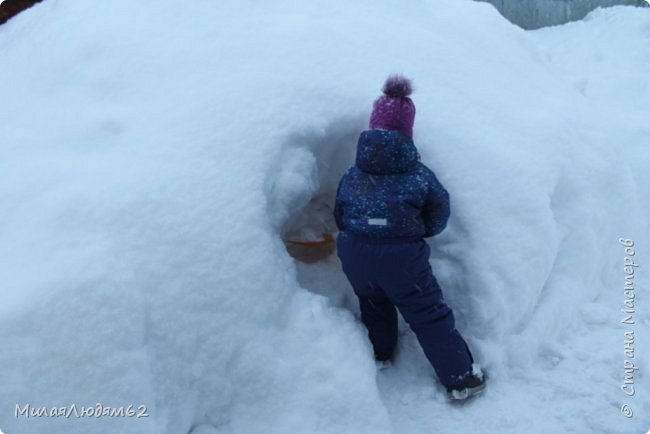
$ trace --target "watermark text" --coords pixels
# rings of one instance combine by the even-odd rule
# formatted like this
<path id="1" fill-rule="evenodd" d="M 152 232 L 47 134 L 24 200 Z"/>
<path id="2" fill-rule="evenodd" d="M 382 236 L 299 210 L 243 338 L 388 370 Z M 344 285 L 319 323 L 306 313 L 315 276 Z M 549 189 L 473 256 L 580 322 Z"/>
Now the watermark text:
<path id="1" fill-rule="evenodd" d="M 635 324 L 634 316 L 635 312 L 635 300 L 636 296 L 634 282 L 635 271 L 639 266 L 635 259 L 635 252 L 634 243 L 632 239 L 619 238 L 619 243 L 624 247 L 625 255 L 623 259 L 624 280 L 623 291 L 623 306 L 621 309 L 622 316 L 621 323 L 629 326 L 623 333 L 623 352 L 625 357 L 623 363 L 624 375 L 620 390 L 628 397 L 635 396 L 634 377 L 639 368 L 635 365 L 634 360 L 635 355 L 634 348 L 634 330 L 632 326 Z M 623 403 L 620 409 L 622 415 L 628 418 L 633 417 L 633 411 L 629 404 Z"/>
<path id="2" fill-rule="evenodd" d="M 50 417 L 56 418 L 60 417 L 67 418 L 73 417 L 78 418 L 90 417 L 99 418 L 105 417 L 109 418 L 116 417 L 134 417 L 136 418 L 149 417 L 146 405 L 140 405 L 136 406 L 132 405 L 117 407 L 106 406 L 100 403 L 90 406 L 78 406 L 74 403 L 66 406 L 53 406 L 49 407 L 45 406 L 38 407 L 34 407 L 27 403 L 23 405 L 16 404 L 15 409 L 15 417 L 35 418 Z"/>

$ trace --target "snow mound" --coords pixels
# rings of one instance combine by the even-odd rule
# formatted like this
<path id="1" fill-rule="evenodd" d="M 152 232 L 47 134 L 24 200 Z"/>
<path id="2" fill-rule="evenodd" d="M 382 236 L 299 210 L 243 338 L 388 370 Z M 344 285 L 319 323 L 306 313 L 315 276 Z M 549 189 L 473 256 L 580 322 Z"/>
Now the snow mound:
<path id="1" fill-rule="evenodd" d="M 5 337 L 0 355 L 0 428 L 9 433 L 189 433 L 193 428 L 222 433 L 349 432 L 617 432 L 622 425 L 641 431 L 641 417 L 623 421 L 619 411 L 623 348 L 619 318 L 623 299 L 620 236 L 637 240 L 640 261 L 648 244 L 647 170 L 647 80 L 604 85 L 600 70 L 622 60 L 628 75 L 644 58 L 608 53 L 619 48 L 606 33 L 617 32 L 620 41 L 640 40 L 633 52 L 648 56 L 648 11 L 617 8 L 593 15 L 584 24 L 529 34 L 509 24 L 488 4 L 443 0 L 401 3 L 315 1 L 306 6 L 284 0 L 262 5 L 237 2 L 157 2 L 155 6 L 123 0 L 102 3 L 73 0 L 49 0 L 0 27 L 0 81 L 8 83 L 0 110 L 4 130 L 0 144 L 0 235 L 1 327 Z M 462 408 L 449 408 L 411 333 L 402 326 L 400 352 L 393 367 L 378 372 L 336 256 L 313 265 L 296 263 L 287 253 L 282 239 L 294 230 L 308 238 L 313 200 L 325 206 L 333 197 L 340 174 L 353 162 L 355 142 L 388 73 L 401 72 L 414 80 L 415 140 L 423 158 L 451 193 L 453 215 L 447 230 L 433 241 L 433 268 L 463 333 L 491 380 L 484 398 Z M 148 417 L 14 417 L 14 408 L 88 407 L 98 404 L 108 407 L 146 406 Z M 608 54 L 579 72 L 567 61 L 588 55 L 592 43 Z M 650 401 L 639 393 L 633 403 L 638 412 L 650 411 Z M 649 314 L 638 313 L 638 336 Z"/>

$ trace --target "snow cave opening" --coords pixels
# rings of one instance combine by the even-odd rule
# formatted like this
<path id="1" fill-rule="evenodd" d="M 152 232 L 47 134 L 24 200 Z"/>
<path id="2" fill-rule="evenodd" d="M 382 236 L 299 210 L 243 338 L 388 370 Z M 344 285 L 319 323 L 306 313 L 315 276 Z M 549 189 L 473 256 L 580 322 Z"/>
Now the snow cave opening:
<path id="1" fill-rule="evenodd" d="M 333 305 L 356 311 L 357 307 L 349 284 L 342 271 L 336 252 L 335 240 L 338 230 L 334 221 L 333 211 L 338 183 L 343 174 L 354 164 L 358 135 L 364 129 L 365 115 L 348 118 L 333 122 L 324 128 L 308 130 L 290 135 L 283 145 L 278 158 L 267 176 L 266 189 L 269 216 L 288 253 L 296 262 L 298 281 L 302 287 L 329 298 Z"/>

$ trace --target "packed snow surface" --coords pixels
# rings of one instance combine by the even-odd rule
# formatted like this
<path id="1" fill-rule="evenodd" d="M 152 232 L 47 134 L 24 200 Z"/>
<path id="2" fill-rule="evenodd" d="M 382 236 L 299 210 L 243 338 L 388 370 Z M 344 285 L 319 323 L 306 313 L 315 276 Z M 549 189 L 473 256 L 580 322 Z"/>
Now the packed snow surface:
<path id="1" fill-rule="evenodd" d="M 0 261 L 2 350 L 0 354 L 0 429 L 7 433 L 437 433 L 644 433 L 650 426 L 650 343 L 647 332 L 650 320 L 645 271 L 650 265 L 649 207 L 650 177 L 650 9 L 619 7 L 593 12 L 585 21 L 528 33 L 511 24 L 487 4 L 454 0 L 359 2 L 226 1 L 158 2 L 47 0 L 0 27 L 0 80 L 4 85 L 0 107 Z M 353 162 L 355 144 L 387 74 L 406 74 L 415 81 L 415 140 L 424 161 L 451 193 L 452 215 L 448 228 L 431 242 L 433 268 L 463 334 L 489 378 L 485 394 L 462 406 L 450 405 L 410 330 L 401 322 L 399 353 L 389 369 L 377 369 L 355 302 L 336 255 L 312 264 L 297 262 L 288 254 L 282 239 L 290 233 L 315 238 L 332 227 L 327 215 L 340 176 Z M 624 296 L 624 257 L 635 260 L 634 292 Z M 625 360 L 633 362 L 634 397 L 622 393 Z M 72 409 L 81 416 L 36 417 L 41 408 Z M 621 323 L 630 294 L 635 295 L 633 323 Z M 137 416 L 108 417 L 110 411 L 132 405 Z M 633 332 L 634 359 L 624 352 L 624 332 Z M 620 414 L 624 404 L 634 411 L 629 419 Z"/>

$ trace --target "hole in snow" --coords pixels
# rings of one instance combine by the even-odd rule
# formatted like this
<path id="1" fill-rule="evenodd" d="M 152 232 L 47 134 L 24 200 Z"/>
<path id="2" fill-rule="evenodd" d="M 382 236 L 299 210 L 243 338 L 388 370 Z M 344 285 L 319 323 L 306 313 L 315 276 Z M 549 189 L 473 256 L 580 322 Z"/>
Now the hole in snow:
<path id="1" fill-rule="evenodd" d="M 326 250 L 331 249 L 331 241 L 337 230 L 333 216 L 333 209 L 338 183 L 344 172 L 353 164 L 357 137 L 360 131 L 359 122 L 336 122 L 324 129 L 311 131 L 290 136 L 284 145 L 277 161 L 267 176 L 267 184 L 268 211 L 272 222 L 287 245 L 289 253 L 299 253 L 307 251 L 307 247 L 315 247 L 317 251 L 322 245 L 330 246 Z M 307 262 L 312 262 L 313 258 L 308 258 Z"/>
<path id="2" fill-rule="evenodd" d="M 331 123 L 328 127 L 290 135 L 285 143 L 278 159 L 268 175 L 266 184 L 269 216 L 290 255 L 297 260 L 298 280 L 302 287 L 330 298 L 334 305 L 350 307 L 352 291 L 341 269 L 336 252 L 335 240 L 337 231 L 333 215 L 333 208 L 339 179 L 354 162 L 358 135 L 364 128 L 365 116 Z"/>

